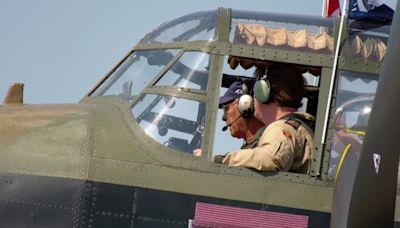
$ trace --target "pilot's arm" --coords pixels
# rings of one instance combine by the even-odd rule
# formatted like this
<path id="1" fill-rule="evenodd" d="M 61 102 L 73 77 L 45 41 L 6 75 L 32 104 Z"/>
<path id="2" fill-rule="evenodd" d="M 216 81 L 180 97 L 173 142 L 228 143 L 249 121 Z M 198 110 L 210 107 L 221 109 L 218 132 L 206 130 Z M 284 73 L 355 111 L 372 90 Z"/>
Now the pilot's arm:
<path id="1" fill-rule="evenodd" d="M 244 149 L 228 153 L 222 161 L 222 163 L 231 166 L 237 166 L 251 168 L 262 171 L 288 171 L 293 163 L 294 155 L 294 135 L 292 130 L 287 128 L 280 123 L 275 122 L 266 128 L 261 137 L 256 147 L 252 149 Z"/>

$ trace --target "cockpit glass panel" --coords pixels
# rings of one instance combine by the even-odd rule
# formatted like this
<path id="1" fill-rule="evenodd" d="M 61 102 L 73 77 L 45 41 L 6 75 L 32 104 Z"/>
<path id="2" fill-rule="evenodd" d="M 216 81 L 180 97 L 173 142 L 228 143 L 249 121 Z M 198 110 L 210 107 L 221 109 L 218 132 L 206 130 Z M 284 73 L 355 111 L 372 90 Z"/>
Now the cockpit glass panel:
<path id="1" fill-rule="evenodd" d="M 186 52 L 178 61 L 174 63 L 174 64 L 155 85 L 160 86 L 174 86 L 179 87 L 196 89 L 203 90 L 207 90 L 207 86 L 209 71 L 209 54 L 200 52 Z"/>
<path id="2" fill-rule="evenodd" d="M 347 150 L 347 153 L 355 153 L 358 158 L 361 151 L 364 137 L 367 130 L 368 121 L 378 82 L 378 75 L 356 73 L 347 71 L 340 71 L 338 80 L 336 106 L 333 123 L 334 131 L 332 136 L 331 155 L 328 174 L 329 178 L 334 179 L 342 156 Z"/>
<path id="3" fill-rule="evenodd" d="M 192 154 L 193 150 L 201 148 L 203 137 L 205 110 L 205 103 L 171 96 L 166 96 L 150 94 L 144 94 L 134 106 L 131 111 L 134 117 L 145 133 L 158 142 L 166 146 L 183 152 Z"/>
<path id="4" fill-rule="evenodd" d="M 283 48 L 294 51 L 304 51 L 320 53 L 332 53 L 334 49 L 333 29 L 332 31 L 333 24 L 331 20 L 325 19 L 321 19 L 289 15 L 278 15 L 270 13 L 264 13 L 241 11 L 233 10 L 230 37 L 230 41 L 237 44 L 244 44 L 262 47 Z"/>
<path id="5" fill-rule="evenodd" d="M 147 35 L 140 43 L 152 44 L 156 44 L 173 42 L 192 41 L 200 40 L 201 41 L 211 41 L 216 39 L 215 35 L 216 27 L 217 13 L 216 9 L 211 11 L 205 11 L 192 14 L 184 16 L 172 21 L 163 24 L 155 30 Z"/>
<path id="6" fill-rule="evenodd" d="M 101 86 L 97 88 L 93 96 L 107 96 L 114 95 L 129 100 L 140 93 L 159 73 L 171 60 L 178 52 L 180 50 L 174 49 L 170 49 L 168 50 L 142 51 L 137 51 L 131 54 L 114 72 Z"/>
<path id="7" fill-rule="evenodd" d="M 349 36 L 346 42 L 345 49 L 345 56 L 349 58 L 356 58 L 361 59 L 365 61 L 369 61 L 382 62 L 386 53 L 387 49 L 387 42 L 389 35 L 390 26 L 384 26 L 377 28 L 363 28 L 366 26 L 362 26 L 367 23 L 353 24 L 357 21 L 355 21 L 349 25 L 351 26 Z"/>

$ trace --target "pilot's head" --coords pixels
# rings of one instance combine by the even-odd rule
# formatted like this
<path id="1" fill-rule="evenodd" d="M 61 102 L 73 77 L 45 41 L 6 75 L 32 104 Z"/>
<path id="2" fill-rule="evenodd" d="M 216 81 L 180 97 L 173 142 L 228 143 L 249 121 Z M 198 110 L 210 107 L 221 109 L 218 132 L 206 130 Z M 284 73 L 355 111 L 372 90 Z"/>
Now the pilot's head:
<path id="1" fill-rule="evenodd" d="M 247 119 L 243 118 L 239 110 L 238 103 L 239 98 L 243 93 L 243 81 L 236 81 L 232 83 L 223 96 L 219 97 L 219 106 L 223 109 L 223 113 L 222 120 L 226 122 L 226 123 L 229 128 L 230 132 L 233 137 L 241 138 L 245 138 L 245 136 L 247 129 Z"/>
<path id="2" fill-rule="evenodd" d="M 297 68 L 290 65 L 291 64 L 274 63 L 265 71 L 262 69 L 256 69 L 255 76 L 258 80 L 254 86 L 255 108 L 255 114 L 257 118 L 262 119 L 261 116 L 269 112 L 268 105 L 272 103 L 279 107 L 283 107 L 295 110 L 302 106 L 302 99 L 305 95 L 305 86 L 304 79 L 301 73 Z"/>

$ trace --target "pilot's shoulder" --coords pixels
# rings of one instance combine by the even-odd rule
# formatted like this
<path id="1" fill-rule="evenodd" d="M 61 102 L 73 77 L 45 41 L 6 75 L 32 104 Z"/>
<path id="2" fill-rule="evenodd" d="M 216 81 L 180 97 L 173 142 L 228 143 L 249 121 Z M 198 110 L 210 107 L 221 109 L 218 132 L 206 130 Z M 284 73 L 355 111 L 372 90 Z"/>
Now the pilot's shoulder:
<path id="1" fill-rule="evenodd" d="M 268 125 L 264 131 L 261 137 L 263 139 L 260 141 L 267 141 L 272 143 L 277 142 L 285 141 L 286 139 L 293 140 L 295 136 L 296 132 L 296 130 L 285 123 L 287 121 L 283 120 L 277 120 Z"/>

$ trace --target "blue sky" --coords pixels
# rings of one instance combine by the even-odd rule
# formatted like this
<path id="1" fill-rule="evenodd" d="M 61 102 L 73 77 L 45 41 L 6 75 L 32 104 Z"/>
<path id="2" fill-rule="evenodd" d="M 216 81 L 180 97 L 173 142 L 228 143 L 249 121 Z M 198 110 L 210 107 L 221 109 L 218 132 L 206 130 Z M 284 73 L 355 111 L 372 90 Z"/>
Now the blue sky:
<path id="1" fill-rule="evenodd" d="M 155 0 L 140 1 L 136 0 L 70 0 L 66 1 L 54 0 L 0 0 L 0 102 L 2 101 L 10 84 L 14 82 L 25 82 L 24 102 L 30 104 L 59 103 L 76 103 L 146 34 L 165 21 L 193 12 L 224 7 L 251 10 L 314 15 L 321 15 L 322 0 L 206 0 L 169 0 L 165 1 Z"/>

